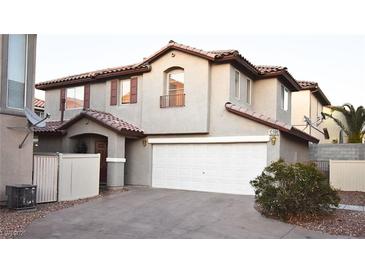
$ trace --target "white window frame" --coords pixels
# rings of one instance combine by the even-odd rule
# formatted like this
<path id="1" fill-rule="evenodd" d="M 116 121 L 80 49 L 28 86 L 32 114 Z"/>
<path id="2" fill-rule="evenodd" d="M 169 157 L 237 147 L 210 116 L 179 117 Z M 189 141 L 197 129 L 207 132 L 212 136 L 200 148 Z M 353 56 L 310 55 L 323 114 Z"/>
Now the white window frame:
<path id="1" fill-rule="evenodd" d="M 248 78 L 246 78 L 246 103 L 250 105 L 252 104 L 252 80 Z M 249 84 L 249 90 L 248 87 L 248 82 Z"/>
<path id="2" fill-rule="evenodd" d="M 78 108 L 67 108 L 67 93 L 69 89 L 83 88 L 83 104 L 84 106 L 85 96 L 85 86 L 73 86 L 75 87 L 66 88 L 65 93 L 65 110 L 78 110 L 83 109 L 83 106 Z"/>
<path id="3" fill-rule="evenodd" d="M 127 105 L 131 104 L 131 78 L 126 78 L 128 79 L 121 79 L 119 82 L 119 105 Z M 129 96 L 130 98 L 128 103 L 123 103 L 123 82 L 125 81 L 129 81 Z"/>
<path id="4" fill-rule="evenodd" d="M 7 76 L 6 83 L 6 108 L 17 110 L 22 110 L 22 112 L 25 108 L 27 103 L 27 90 L 28 66 L 28 53 L 29 49 L 28 44 L 28 35 L 24 34 L 25 36 L 25 64 L 24 87 L 24 103 L 23 108 L 20 108 L 9 106 L 9 87 L 8 80 L 9 82 L 8 75 L 9 64 L 7 62 L 6 71 Z M 8 54 L 7 58 L 9 58 L 9 41 L 11 33 L 10 35 L 9 33 L 8 39 L 8 43 L 7 48 Z"/>
<path id="5" fill-rule="evenodd" d="M 289 94 L 290 94 L 288 89 L 283 85 L 281 85 L 281 95 L 280 93 L 281 108 L 282 110 L 287 111 L 289 110 Z M 285 98 L 287 99 L 285 102 Z"/>
<path id="6" fill-rule="evenodd" d="M 241 86 L 240 81 L 241 75 L 239 71 L 237 70 L 235 70 L 234 73 L 234 97 L 238 100 L 242 99 L 241 98 L 241 89 L 240 91 Z M 238 74 L 238 86 L 236 91 L 236 77 Z"/>

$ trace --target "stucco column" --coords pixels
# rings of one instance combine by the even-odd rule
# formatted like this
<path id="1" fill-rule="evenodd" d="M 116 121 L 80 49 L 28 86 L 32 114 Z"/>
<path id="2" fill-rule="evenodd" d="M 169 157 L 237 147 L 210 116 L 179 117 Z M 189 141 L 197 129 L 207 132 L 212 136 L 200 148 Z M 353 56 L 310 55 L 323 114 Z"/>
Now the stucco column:
<path id="1" fill-rule="evenodd" d="M 124 177 L 125 155 L 125 137 L 115 134 L 108 137 L 108 146 L 107 169 L 107 187 L 109 188 L 124 187 Z"/>

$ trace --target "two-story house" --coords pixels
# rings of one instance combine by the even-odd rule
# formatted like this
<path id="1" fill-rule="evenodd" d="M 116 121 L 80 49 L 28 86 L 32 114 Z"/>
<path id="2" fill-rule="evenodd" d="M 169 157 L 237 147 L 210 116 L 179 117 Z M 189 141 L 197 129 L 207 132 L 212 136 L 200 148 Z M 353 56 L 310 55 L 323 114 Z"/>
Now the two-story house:
<path id="1" fill-rule="evenodd" d="M 4 202 L 6 198 L 5 193 L 5 186 L 9 184 L 31 184 L 32 180 L 32 158 L 33 152 L 32 133 L 26 140 L 24 144 L 20 147 L 19 146 L 27 133 L 25 129 L 27 122 L 24 111 L 25 106 L 32 109 L 33 103 L 35 63 L 36 35 L 6 34 L 0 34 L 0 202 Z"/>
<path id="2" fill-rule="evenodd" d="M 291 125 L 291 95 L 302 88 L 285 67 L 271 66 L 255 66 L 235 50 L 205 51 L 170 41 L 167 45 L 141 62 L 133 65 L 105 69 L 38 83 L 35 87 L 45 91 L 45 112 L 51 114 L 51 120 L 46 128 L 38 129 L 39 151 L 101 153 L 100 182 L 106 182 L 108 187 L 120 187 L 124 185 L 145 185 L 156 187 L 244 194 L 253 194 L 249 181 L 257 176 L 270 163 L 280 158 L 292 162 L 308 160 L 308 142 L 318 143 L 317 139 Z"/>

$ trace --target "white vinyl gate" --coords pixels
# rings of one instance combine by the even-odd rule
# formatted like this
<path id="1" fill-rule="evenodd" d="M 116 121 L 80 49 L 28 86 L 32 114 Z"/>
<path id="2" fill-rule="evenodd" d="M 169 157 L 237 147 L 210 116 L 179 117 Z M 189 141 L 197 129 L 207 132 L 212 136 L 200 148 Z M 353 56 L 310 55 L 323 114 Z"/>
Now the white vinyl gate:
<path id="1" fill-rule="evenodd" d="M 37 203 L 42 203 L 60 201 L 66 201 L 73 200 L 95 196 L 99 194 L 100 154 L 75 154 L 47 153 L 34 154 L 33 165 L 33 185 L 37 185 Z"/>
<path id="2" fill-rule="evenodd" d="M 34 155 L 33 164 L 33 184 L 37 186 L 37 203 L 54 202 L 58 200 L 58 171 L 59 155 L 55 154 L 46 154 L 42 155 L 38 154 Z"/>

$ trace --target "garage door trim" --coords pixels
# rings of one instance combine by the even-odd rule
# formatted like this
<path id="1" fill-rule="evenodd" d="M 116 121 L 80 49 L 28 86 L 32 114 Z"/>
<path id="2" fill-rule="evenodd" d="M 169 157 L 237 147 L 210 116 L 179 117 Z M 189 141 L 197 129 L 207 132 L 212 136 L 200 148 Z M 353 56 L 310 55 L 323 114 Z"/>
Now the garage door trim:
<path id="1" fill-rule="evenodd" d="M 264 143 L 270 140 L 270 135 L 260 135 L 258 136 L 232 136 L 210 137 L 181 137 L 175 138 L 177 137 L 165 138 L 148 138 L 148 143 L 151 144 L 188 144 L 221 143 Z"/>

